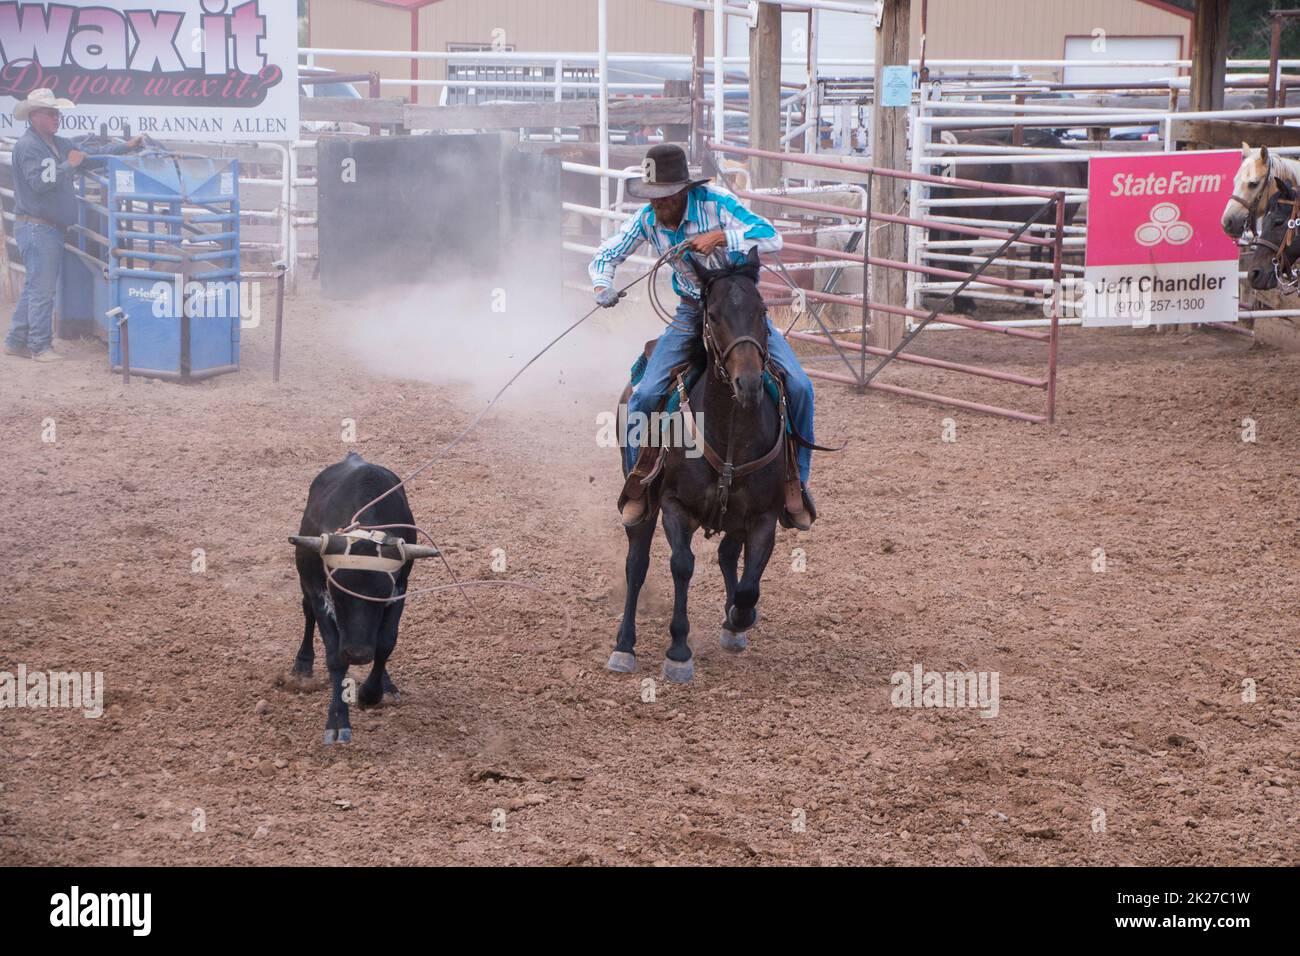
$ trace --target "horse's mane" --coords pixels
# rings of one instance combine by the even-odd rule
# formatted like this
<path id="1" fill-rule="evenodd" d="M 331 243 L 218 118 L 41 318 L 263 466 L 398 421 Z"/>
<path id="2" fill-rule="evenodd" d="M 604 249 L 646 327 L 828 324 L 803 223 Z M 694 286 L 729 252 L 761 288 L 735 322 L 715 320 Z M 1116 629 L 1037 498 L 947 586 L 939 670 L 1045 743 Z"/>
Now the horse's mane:
<path id="1" fill-rule="evenodd" d="M 1273 162 L 1273 174 L 1278 176 L 1294 186 L 1300 186 L 1300 159 L 1270 153 L 1270 158 Z"/>
<path id="2" fill-rule="evenodd" d="M 760 263 L 756 262 L 746 261 L 739 263 L 728 262 L 725 266 L 715 269 L 709 269 L 709 280 L 713 282 L 723 278 L 744 277 L 757 284 L 759 280 Z"/>

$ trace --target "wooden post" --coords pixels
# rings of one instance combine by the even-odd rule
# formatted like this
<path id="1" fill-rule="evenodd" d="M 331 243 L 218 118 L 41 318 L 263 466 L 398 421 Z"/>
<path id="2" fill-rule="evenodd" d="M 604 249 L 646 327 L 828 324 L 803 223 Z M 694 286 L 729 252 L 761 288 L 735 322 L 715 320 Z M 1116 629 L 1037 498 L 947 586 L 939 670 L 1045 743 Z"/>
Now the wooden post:
<path id="1" fill-rule="evenodd" d="M 277 264 L 276 313 L 274 336 L 273 361 L 273 382 L 279 383 L 280 378 L 282 347 L 282 337 L 284 306 L 285 280 L 285 268 L 283 264 Z"/>
<path id="2" fill-rule="evenodd" d="M 1282 19 L 1274 14 L 1271 18 L 1270 59 L 1267 81 L 1268 85 L 1266 105 L 1269 109 L 1276 106 L 1277 79 L 1278 77 L 1281 42 Z"/>
<path id="3" fill-rule="evenodd" d="M 1189 110 L 1194 111 L 1223 110 L 1228 32 L 1228 14 L 1229 0 L 1198 0 L 1195 8 L 1192 28 L 1190 94 Z"/>
<path id="4" fill-rule="evenodd" d="M 691 82 L 692 117 L 691 124 L 691 160 L 698 164 L 703 162 L 703 143 L 705 95 L 704 84 L 705 14 L 703 10 L 695 10 L 692 17 L 693 43 L 693 60 Z"/>
<path id="5" fill-rule="evenodd" d="M 413 7 L 410 12 L 410 51 L 414 53 L 419 51 L 420 47 L 419 33 L 420 21 L 420 7 Z M 412 56 L 410 63 L 410 79 L 417 82 L 420 77 L 420 61 Z M 420 102 L 419 87 L 413 82 L 410 91 L 411 95 L 410 102 L 415 103 Z M 448 61 L 444 61 L 444 70 L 448 69 Z"/>
<path id="6" fill-rule="evenodd" d="M 692 128 L 691 124 L 663 124 L 662 128 L 665 142 L 670 142 L 689 145 Z M 690 80 L 665 80 L 664 85 L 664 98 L 685 98 L 690 96 Z"/>
<path id="7" fill-rule="evenodd" d="M 870 149 L 871 165 L 881 168 L 907 171 L 907 107 L 883 107 L 883 67 L 887 65 L 907 65 L 909 61 L 909 35 L 911 0 L 883 0 L 882 21 L 875 37 L 873 104 L 871 114 Z M 905 306 L 906 289 L 905 274 L 896 268 L 872 266 L 869 286 L 874 302 L 895 306 Z M 884 176 L 874 176 L 872 183 L 871 205 L 874 210 L 890 214 L 902 212 L 907 195 L 906 180 Z M 901 225 L 889 224 L 869 232 L 867 256 L 905 260 L 905 230 Z M 901 316 L 872 312 L 870 343 L 878 347 L 892 349 L 902 341 L 905 323 Z"/>
<path id="8" fill-rule="evenodd" d="M 374 99 L 378 99 L 381 95 L 380 74 L 376 71 L 369 72 L 368 88 L 369 98 Z M 369 135 L 374 136 L 379 136 L 382 132 L 382 126 L 378 124 L 373 123 L 369 125 Z"/>
<path id="9" fill-rule="evenodd" d="M 757 26 L 750 30 L 749 144 L 751 148 L 779 151 L 781 130 L 780 118 L 781 32 L 781 6 L 764 2 L 759 5 Z M 750 160 L 753 186 L 769 187 L 780 185 L 781 165 L 778 161 L 754 158 Z"/>

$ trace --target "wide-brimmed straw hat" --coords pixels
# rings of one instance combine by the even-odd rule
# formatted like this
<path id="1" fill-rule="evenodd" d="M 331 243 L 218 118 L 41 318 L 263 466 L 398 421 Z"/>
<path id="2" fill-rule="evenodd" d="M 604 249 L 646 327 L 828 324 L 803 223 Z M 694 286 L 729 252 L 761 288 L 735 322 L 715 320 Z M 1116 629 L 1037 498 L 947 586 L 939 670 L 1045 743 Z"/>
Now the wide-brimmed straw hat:
<path id="1" fill-rule="evenodd" d="M 678 146 L 671 144 L 662 144 L 651 147 L 647 152 L 643 164 L 645 176 L 628 179 L 625 186 L 626 193 L 630 198 L 647 200 L 664 198 L 709 181 L 709 177 L 692 179 L 685 152 Z"/>
<path id="2" fill-rule="evenodd" d="M 41 88 L 32 91 L 26 100 L 19 102 L 14 109 L 14 118 L 19 121 L 27 119 L 31 112 L 36 109 L 48 108 L 58 110 L 71 110 L 77 106 L 73 101 L 55 97 L 53 91 L 47 88 Z"/>

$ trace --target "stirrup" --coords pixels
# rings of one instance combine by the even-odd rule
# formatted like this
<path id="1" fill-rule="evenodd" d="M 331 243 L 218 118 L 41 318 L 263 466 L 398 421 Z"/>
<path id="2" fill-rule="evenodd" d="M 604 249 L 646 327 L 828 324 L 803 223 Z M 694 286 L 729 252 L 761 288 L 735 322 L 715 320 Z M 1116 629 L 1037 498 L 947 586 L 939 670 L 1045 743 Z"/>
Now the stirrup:
<path id="1" fill-rule="evenodd" d="M 635 527 L 644 521 L 649 510 L 646 494 L 638 498 L 629 498 L 625 501 L 620 509 L 620 513 L 624 527 L 629 528 Z"/>
<path id="2" fill-rule="evenodd" d="M 793 512 L 788 506 L 783 508 L 779 516 L 779 523 L 786 528 L 792 528 L 803 531 L 808 531 L 817 517 L 815 504 L 809 492 L 801 484 L 800 489 L 802 507 Z"/>

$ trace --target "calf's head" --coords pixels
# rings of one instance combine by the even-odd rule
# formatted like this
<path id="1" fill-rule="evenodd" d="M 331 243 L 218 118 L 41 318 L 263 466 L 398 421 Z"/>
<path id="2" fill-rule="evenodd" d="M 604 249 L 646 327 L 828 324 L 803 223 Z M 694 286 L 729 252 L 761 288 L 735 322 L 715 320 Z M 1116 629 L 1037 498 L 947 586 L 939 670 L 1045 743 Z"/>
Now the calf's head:
<path id="1" fill-rule="evenodd" d="M 435 548 L 412 544 L 391 536 L 379 535 L 377 539 L 337 534 L 317 536 L 293 535 L 288 539 L 300 548 L 318 553 L 325 572 L 320 604 L 339 635 L 339 655 L 347 665 L 361 665 L 373 661 L 386 616 L 404 591 L 412 560 L 439 554 Z"/>

